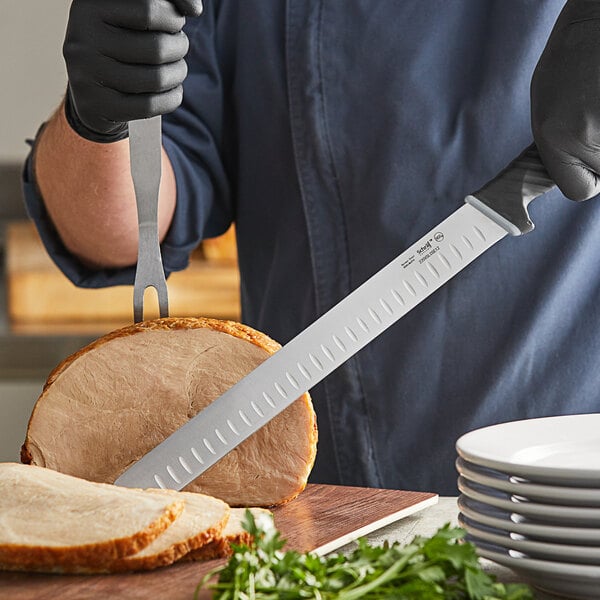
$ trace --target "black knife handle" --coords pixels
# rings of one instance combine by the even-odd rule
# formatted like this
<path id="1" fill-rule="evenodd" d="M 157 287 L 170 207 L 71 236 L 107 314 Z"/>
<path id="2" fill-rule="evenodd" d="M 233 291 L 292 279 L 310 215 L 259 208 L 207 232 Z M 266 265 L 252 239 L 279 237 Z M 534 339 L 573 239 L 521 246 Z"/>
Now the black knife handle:
<path id="1" fill-rule="evenodd" d="M 515 159 L 493 179 L 477 191 L 466 197 L 466 202 L 476 207 L 498 223 L 512 235 L 521 235 L 529 232 L 534 229 L 534 225 L 530 218 L 527 208 L 530 202 L 536 198 L 554 188 L 555 184 L 548 174 L 541 160 L 536 145 L 532 143 Z"/>

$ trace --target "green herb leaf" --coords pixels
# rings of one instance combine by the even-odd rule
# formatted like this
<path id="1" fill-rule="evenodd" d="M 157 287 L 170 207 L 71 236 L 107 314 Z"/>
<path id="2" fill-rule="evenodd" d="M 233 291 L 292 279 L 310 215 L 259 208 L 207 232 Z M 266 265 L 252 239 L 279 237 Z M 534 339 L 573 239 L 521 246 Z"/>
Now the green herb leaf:
<path id="1" fill-rule="evenodd" d="M 325 557 L 292 551 L 283 551 L 284 543 L 271 518 L 256 520 L 250 511 L 246 511 L 243 526 L 254 538 L 250 544 L 236 547 L 228 563 L 207 575 L 196 589 L 196 597 L 202 588 L 212 589 L 214 600 L 298 600 L 303 599 L 328 600 L 386 599 L 403 600 L 533 600 L 533 594 L 528 586 L 521 584 L 503 585 L 481 569 L 474 545 L 464 541 L 465 530 L 444 525 L 431 538 L 417 537 L 407 546 L 386 543 L 381 546 L 372 546 L 364 539 L 358 540 L 358 547 L 348 555 L 332 554 Z M 217 574 L 217 583 L 210 583 Z"/>

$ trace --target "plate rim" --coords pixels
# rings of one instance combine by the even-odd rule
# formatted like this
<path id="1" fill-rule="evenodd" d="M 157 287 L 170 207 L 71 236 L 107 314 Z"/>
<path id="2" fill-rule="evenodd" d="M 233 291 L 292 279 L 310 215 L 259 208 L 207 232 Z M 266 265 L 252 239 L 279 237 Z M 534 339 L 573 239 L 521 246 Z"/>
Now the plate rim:
<path id="1" fill-rule="evenodd" d="M 503 552 L 477 547 L 478 552 L 486 558 L 489 558 L 482 553 L 498 555 L 504 562 L 500 562 L 494 558 L 489 559 L 516 570 L 523 571 L 527 570 L 539 574 L 547 575 L 555 578 L 567 576 L 567 577 L 588 578 L 600 582 L 600 566 L 580 564 L 568 563 L 561 561 L 555 561 L 536 559 L 525 557 L 513 557 Z"/>
<path id="2" fill-rule="evenodd" d="M 514 503 L 508 500 L 491 496 L 472 488 L 469 484 L 468 480 L 461 476 L 458 479 L 458 488 L 460 492 L 476 501 L 505 510 L 507 512 L 519 514 L 532 517 L 550 518 L 559 520 L 559 524 L 564 524 L 565 520 L 573 523 L 578 522 L 584 525 L 589 525 L 585 521 L 587 517 L 598 521 L 598 526 L 600 526 L 600 508 L 574 507 L 559 505 L 552 505 L 534 502 Z M 482 499 L 476 496 L 482 496 Z"/>
<path id="3" fill-rule="evenodd" d="M 600 467 L 596 469 L 574 467 L 568 468 L 545 465 L 532 465 L 522 461 L 495 458 L 485 453 L 479 453 L 464 447 L 471 440 L 483 435 L 488 436 L 496 432 L 512 428 L 552 424 L 561 424 L 567 421 L 586 421 L 587 427 L 590 418 L 600 421 L 600 412 L 560 415 L 525 419 L 495 424 L 472 430 L 460 436 L 455 443 L 456 450 L 460 456 L 475 464 L 492 468 L 503 471 L 509 470 L 512 474 L 525 477 L 529 479 L 536 478 L 553 478 L 564 482 L 597 483 L 600 479 Z"/>
<path id="4" fill-rule="evenodd" d="M 597 560 L 596 567 L 600 562 L 600 547 L 588 546 L 580 546 L 572 544 L 561 544 L 549 542 L 543 542 L 526 539 L 527 540 L 515 540 L 508 535 L 504 536 L 500 534 L 485 531 L 474 525 L 465 522 L 464 516 L 459 515 L 459 525 L 468 532 L 472 537 L 479 538 L 484 541 L 507 549 L 515 550 L 528 554 L 528 547 L 530 552 L 546 552 L 547 556 L 552 555 L 559 561 L 565 559 L 568 563 L 568 559 L 573 557 L 580 558 L 577 554 L 580 553 L 584 555 L 588 552 L 591 556 L 582 556 L 584 560 Z M 560 553 L 564 549 L 568 550 L 573 549 L 572 555 Z"/>
<path id="5" fill-rule="evenodd" d="M 591 508 L 600 508 L 600 488 L 579 488 L 572 486 L 560 486 L 530 482 L 516 483 L 489 475 L 478 473 L 469 468 L 469 464 L 467 460 L 459 456 L 455 461 L 455 467 L 458 473 L 470 481 L 501 491 L 524 497 L 530 496 L 544 499 L 548 498 L 581 503 L 588 502 L 598 503 L 593 506 L 584 505 Z M 512 474 L 499 472 L 500 474 L 511 478 Z"/>
<path id="6" fill-rule="evenodd" d="M 565 537 L 562 539 L 577 539 L 578 527 L 563 525 L 548 525 L 533 523 L 521 523 L 510 520 L 503 520 L 493 516 L 487 515 L 468 505 L 468 496 L 460 495 L 457 501 L 459 511 L 463 512 L 469 519 L 470 517 L 466 510 L 479 516 L 474 517 L 474 521 L 481 517 L 495 521 L 488 526 L 500 528 L 503 526 L 494 523 L 506 523 L 506 526 L 512 528 L 508 531 L 524 535 L 546 535 L 543 530 L 548 529 L 549 535 L 554 534 L 557 530 L 566 536 L 572 532 L 576 537 Z M 600 544 L 600 527 L 596 528 L 584 528 L 585 532 L 595 531 L 599 534 L 597 538 L 587 538 L 590 542 Z M 538 532 L 541 528 L 542 533 Z M 486 523 L 482 521 L 483 524 L 488 524 Z"/>

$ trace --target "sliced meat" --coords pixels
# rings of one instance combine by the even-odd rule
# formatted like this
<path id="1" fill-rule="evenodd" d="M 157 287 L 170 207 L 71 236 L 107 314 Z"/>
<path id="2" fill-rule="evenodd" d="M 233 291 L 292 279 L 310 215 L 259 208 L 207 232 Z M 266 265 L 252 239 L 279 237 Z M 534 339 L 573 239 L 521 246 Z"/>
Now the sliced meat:
<path id="1" fill-rule="evenodd" d="M 82 573 L 96 573 L 100 572 L 111 573 L 130 571 L 148 570 L 169 565 L 190 552 L 195 551 L 220 539 L 229 520 L 231 508 L 224 502 L 212 497 L 197 493 L 162 490 L 146 490 L 147 494 L 161 494 L 166 497 L 185 501 L 184 510 L 174 523 L 151 543 L 139 552 L 115 560 L 104 566 L 81 568 L 76 571 Z"/>
<path id="2" fill-rule="evenodd" d="M 246 510 L 250 510 L 255 519 L 272 518 L 272 514 L 268 510 L 260 508 L 233 508 L 230 513 L 228 522 L 220 537 L 191 551 L 180 560 L 185 561 L 204 561 L 219 558 L 225 558 L 231 556 L 233 552 L 232 545 L 248 545 L 252 539 L 252 535 L 244 529 L 243 522 Z"/>
<path id="3" fill-rule="evenodd" d="M 141 551 L 163 533 L 184 510 L 184 501 L 176 496 L 152 494 L 105 484 L 93 483 L 40 467 L 11 463 L 0 463 L 0 569 L 8 570 L 57 572 L 70 570 L 73 566 L 93 566 L 97 568 Z"/>

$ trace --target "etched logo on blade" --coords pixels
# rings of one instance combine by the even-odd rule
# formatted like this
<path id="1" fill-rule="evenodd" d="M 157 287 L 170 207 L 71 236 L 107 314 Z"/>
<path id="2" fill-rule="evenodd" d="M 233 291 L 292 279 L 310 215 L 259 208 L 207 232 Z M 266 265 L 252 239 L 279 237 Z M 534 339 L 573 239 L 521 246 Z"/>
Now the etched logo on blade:
<path id="1" fill-rule="evenodd" d="M 434 235 L 434 239 L 436 242 L 440 242 L 443 241 L 444 237 L 444 234 L 441 232 L 436 232 Z"/>

